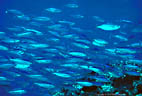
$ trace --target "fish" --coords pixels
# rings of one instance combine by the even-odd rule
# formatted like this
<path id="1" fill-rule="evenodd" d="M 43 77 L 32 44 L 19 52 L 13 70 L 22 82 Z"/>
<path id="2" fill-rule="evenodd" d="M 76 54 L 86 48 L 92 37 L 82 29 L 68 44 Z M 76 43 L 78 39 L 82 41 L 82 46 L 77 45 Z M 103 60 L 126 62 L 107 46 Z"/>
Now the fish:
<path id="1" fill-rule="evenodd" d="M 25 28 L 22 26 L 16 26 L 12 27 L 8 27 L 7 29 L 10 31 L 19 32 L 23 32 Z"/>
<path id="2" fill-rule="evenodd" d="M 32 36 L 34 34 L 31 32 L 22 32 L 24 33 L 15 34 L 16 37 L 25 37 Z"/>
<path id="3" fill-rule="evenodd" d="M 33 63 L 19 58 L 14 58 L 16 59 L 11 59 L 9 60 L 17 64 L 24 64 L 31 65 Z"/>
<path id="4" fill-rule="evenodd" d="M 79 57 L 86 57 L 87 55 L 85 53 L 79 52 L 69 52 L 69 55 Z"/>
<path id="5" fill-rule="evenodd" d="M 130 69 L 139 69 L 139 67 L 135 65 L 128 64 L 124 66 L 125 68 Z"/>
<path id="6" fill-rule="evenodd" d="M 92 76 L 89 78 L 94 79 L 97 81 L 95 82 L 109 82 L 111 81 L 103 76 Z"/>
<path id="7" fill-rule="evenodd" d="M 66 4 L 65 7 L 72 8 L 78 8 L 79 6 L 79 5 L 71 3 L 70 4 Z"/>
<path id="8" fill-rule="evenodd" d="M 9 69 L 15 66 L 14 64 L 1 64 L 0 67 L 0 69 Z"/>
<path id="9" fill-rule="evenodd" d="M 92 16 L 93 20 L 97 21 L 98 22 L 104 22 L 106 21 L 102 18 L 98 16 Z"/>
<path id="10" fill-rule="evenodd" d="M 123 41 L 127 41 L 129 40 L 125 37 L 120 35 L 115 35 L 114 37 L 119 39 Z"/>
<path id="11" fill-rule="evenodd" d="M 125 73 L 128 75 L 136 76 L 140 76 L 141 74 L 139 72 L 131 71 L 126 71 Z"/>
<path id="12" fill-rule="evenodd" d="M 8 79 L 5 77 L 0 77 L 0 81 L 4 81 Z"/>
<path id="13" fill-rule="evenodd" d="M 0 32 L 0 38 L 5 38 L 6 33 L 4 32 Z"/>
<path id="14" fill-rule="evenodd" d="M 6 38 L 2 40 L 3 42 L 8 43 L 19 43 L 20 41 L 21 40 L 10 38 Z"/>
<path id="15" fill-rule="evenodd" d="M 83 15 L 79 14 L 74 14 L 76 15 L 72 15 L 70 16 L 76 19 L 83 19 L 85 17 Z"/>
<path id="16" fill-rule="evenodd" d="M 7 14 L 9 14 L 10 13 L 14 15 L 23 15 L 23 14 L 20 10 L 14 9 L 9 9 L 4 12 Z"/>
<path id="17" fill-rule="evenodd" d="M 63 11 L 61 9 L 55 8 L 48 8 L 44 10 L 52 13 L 61 13 Z"/>
<path id="18" fill-rule="evenodd" d="M 14 17 L 17 18 L 19 20 L 26 21 L 30 21 L 32 19 L 28 16 L 24 15 L 19 15 Z"/>
<path id="19" fill-rule="evenodd" d="M 40 87 L 47 88 L 47 89 L 51 89 L 55 88 L 55 86 L 51 84 L 43 83 L 33 83 L 36 85 Z"/>
<path id="20" fill-rule="evenodd" d="M 37 17 L 31 19 L 34 21 L 36 21 L 40 22 L 41 21 L 42 22 L 46 22 L 52 20 L 48 17 L 41 16 Z"/>
<path id="21" fill-rule="evenodd" d="M 70 21 L 62 20 L 57 21 L 61 24 L 67 24 L 71 26 L 75 25 L 75 23 Z"/>
<path id="22" fill-rule="evenodd" d="M 120 29 L 120 25 L 108 24 L 104 24 L 97 26 L 97 28 L 107 31 L 112 31 Z"/>
<path id="23" fill-rule="evenodd" d="M 52 60 L 35 60 L 35 62 L 42 64 L 48 64 L 52 62 Z"/>
<path id="24" fill-rule="evenodd" d="M 8 49 L 6 46 L 0 45 L 0 50 L 7 51 Z"/>
<path id="25" fill-rule="evenodd" d="M 39 44 L 35 43 L 37 44 L 29 44 L 29 47 L 36 49 L 39 48 L 46 48 L 50 46 L 47 44 Z"/>
<path id="26" fill-rule="evenodd" d="M 82 48 L 87 49 L 90 47 L 84 44 L 78 43 L 72 43 L 74 46 Z"/>
<path id="27" fill-rule="evenodd" d="M 26 76 L 32 79 L 30 80 L 41 81 L 48 81 L 48 78 L 44 77 L 43 75 L 37 74 L 30 74 Z"/>
<path id="28" fill-rule="evenodd" d="M 52 73 L 55 74 L 57 76 L 65 78 L 68 78 L 72 76 L 68 75 L 70 74 L 60 73 L 54 72 L 56 73 Z"/>
<path id="29" fill-rule="evenodd" d="M 18 90 L 12 90 L 7 93 L 9 93 L 13 95 L 21 95 L 26 93 L 28 91 L 20 89 Z"/>
<path id="30" fill-rule="evenodd" d="M 107 45 L 109 43 L 107 41 L 100 39 L 94 39 L 92 43 L 92 44 L 96 46 L 103 47 Z"/>
<path id="31" fill-rule="evenodd" d="M 80 81 L 76 82 L 76 83 L 82 86 L 93 86 L 93 83 L 89 82 L 81 81 L 83 82 Z"/>

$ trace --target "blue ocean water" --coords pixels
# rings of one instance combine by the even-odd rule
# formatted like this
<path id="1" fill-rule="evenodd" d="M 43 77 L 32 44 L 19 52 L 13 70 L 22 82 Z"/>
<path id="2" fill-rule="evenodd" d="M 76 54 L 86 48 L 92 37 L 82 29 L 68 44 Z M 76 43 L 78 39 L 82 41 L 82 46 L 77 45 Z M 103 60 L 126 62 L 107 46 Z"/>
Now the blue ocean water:
<path id="1" fill-rule="evenodd" d="M 142 14 L 141 12 L 142 8 L 140 0 L 118 0 L 120 1 L 112 0 L 65 0 L 4 0 L 0 2 L 0 72 L 0 96 L 99 96 L 96 94 L 127 94 L 129 96 L 137 96 L 141 93 L 142 79 Z M 126 93 L 126 88 L 129 91 Z"/>

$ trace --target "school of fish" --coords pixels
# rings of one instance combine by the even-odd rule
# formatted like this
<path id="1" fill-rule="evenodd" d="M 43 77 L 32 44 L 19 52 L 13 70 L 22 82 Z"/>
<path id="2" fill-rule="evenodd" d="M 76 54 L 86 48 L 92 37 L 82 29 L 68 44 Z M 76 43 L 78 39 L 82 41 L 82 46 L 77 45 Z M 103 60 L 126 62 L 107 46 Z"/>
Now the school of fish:
<path id="1" fill-rule="evenodd" d="M 13 21 L 13 24 L 10 24 L 3 29 L 0 33 L 0 86 L 6 85 L 10 87 L 7 91 L 10 96 L 56 96 L 55 93 L 60 91 L 63 87 L 72 90 L 78 90 L 85 86 L 105 86 L 105 83 L 113 82 L 112 81 L 114 78 L 125 77 L 126 74 L 134 76 L 142 76 L 142 27 L 133 27 L 136 25 L 133 21 L 125 19 L 119 20 L 106 20 L 101 17 L 97 16 L 86 16 L 78 12 L 79 4 L 75 3 L 70 3 L 63 5 L 64 9 L 55 7 L 48 7 L 45 9 L 41 10 L 41 15 L 32 15 L 24 13 L 22 10 L 14 9 L 9 9 L 5 10 L 5 14 L 11 17 L 7 19 Z M 66 16 L 63 9 L 75 11 L 74 13 L 66 14 Z M 86 18 L 94 22 L 93 24 L 86 24 L 89 22 L 85 22 Z M 92 72 L 96 73 L 93 76 L 88 74 Z M 81 24 L 87 25 L 83 29 Z M 87 28 L 87 26 L 92 25 L 92 28 Z M 139 33 L 141 36 L 136 37 Z M 93 81 L 89 81 L 88 78 L 92 80 Z M 125 30 L 129 28 L 131 30 Z"/>

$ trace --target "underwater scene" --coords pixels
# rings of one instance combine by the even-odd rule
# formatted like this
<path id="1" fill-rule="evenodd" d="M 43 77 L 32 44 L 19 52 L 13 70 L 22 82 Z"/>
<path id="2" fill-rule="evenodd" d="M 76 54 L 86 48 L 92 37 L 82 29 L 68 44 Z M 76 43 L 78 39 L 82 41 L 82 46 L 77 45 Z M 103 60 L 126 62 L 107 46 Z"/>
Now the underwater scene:
<path id="1" fill-rule="evenodd" d="M 1 0 L 0 3 L 0 96 L 142 96 L 142 5 L 142 0 Z"/>

